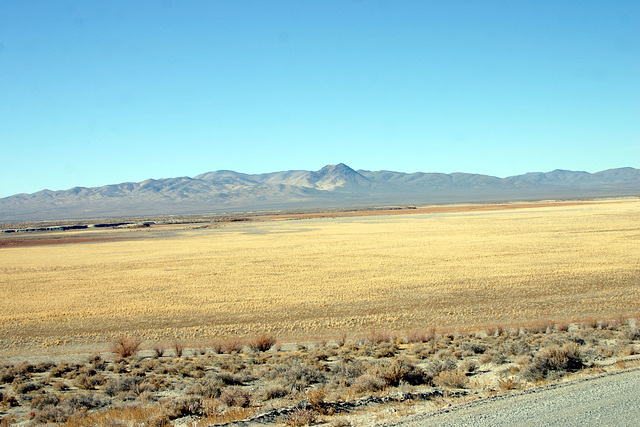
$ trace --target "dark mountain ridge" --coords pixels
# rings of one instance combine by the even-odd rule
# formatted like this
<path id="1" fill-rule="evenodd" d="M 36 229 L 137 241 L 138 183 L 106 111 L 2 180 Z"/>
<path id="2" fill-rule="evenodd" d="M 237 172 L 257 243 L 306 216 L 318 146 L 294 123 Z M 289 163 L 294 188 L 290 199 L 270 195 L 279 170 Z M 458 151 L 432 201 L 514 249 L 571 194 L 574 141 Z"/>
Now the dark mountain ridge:
<path id="1" fill-rule="evenodd" d="M 550 172 L 537 172 L 503 178 L 479 174 L 455 173 L 434 173 L 355 170 L 341 163 L 336 165 L 329 165 L 317 171 L 296 170 L 258 174 L 247 174 L 226 170 L 213 171 L 195 176 L 160 179 L 150 179 L 137 183 L 129 182 L 98 187 L 78 187 L 58 191 L 44 190 L 31 194 L 19 194 L 0 199 L 0 221 L 7 222 L 157 215 L 234 212 L 262 210 L 333 208 L 377 206 L 400 204 L 419 204 L 529 200 L 553 198 L 578 198 L 640 196 L 640 170 L 629 167 L 602 171 L 593 174 L 582 171 L 555 170 Z"/>

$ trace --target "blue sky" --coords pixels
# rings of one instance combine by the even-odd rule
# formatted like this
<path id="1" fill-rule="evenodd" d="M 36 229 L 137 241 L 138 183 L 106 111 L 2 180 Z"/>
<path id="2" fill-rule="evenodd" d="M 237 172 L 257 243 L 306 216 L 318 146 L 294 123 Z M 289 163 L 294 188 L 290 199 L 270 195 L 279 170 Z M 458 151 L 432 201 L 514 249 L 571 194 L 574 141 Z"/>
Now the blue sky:
<path id="1" fill-rule="evenodd" d="M 593 172 L 614 167 L 640 167 L 640 3 L 636 1 L 346 1 L 187 1 L 30 1 L 0 0 L 0 197 L 49 189 L 55 190 L 168 177 L 189 176 L 220 169 L 257 173 L 296 169 L 316 170 L 341 161 L 356 169 L 437 172 L 467 172 L 503 176 L 560 168 Z"/>

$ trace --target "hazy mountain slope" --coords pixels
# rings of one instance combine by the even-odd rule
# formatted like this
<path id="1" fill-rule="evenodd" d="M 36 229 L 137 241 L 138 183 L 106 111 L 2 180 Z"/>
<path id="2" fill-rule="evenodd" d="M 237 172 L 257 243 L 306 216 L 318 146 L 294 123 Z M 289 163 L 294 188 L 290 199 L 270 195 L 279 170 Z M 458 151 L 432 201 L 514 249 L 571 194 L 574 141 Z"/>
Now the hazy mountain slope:
<path id="1" fill-rule="evenodd" d="M 640 181 L 639 170 L 628 167 L 627 168 L 611 169 L 591 174 L 587 172 L 578 172 L 558 169 L 550 172 L 544 173 L 539 172 L 510 177 L 506 180 L 523 181 L 553 185 L 578 185 L 609 184 L 624 185 L 625 183 L 636 184 Z"/>
<path id="2" fill-rule="evenodd" d="M 521 200 L 548 198 L 640 196 L 640 170 L 632 168 L 614 169 L 593 173 L 558 170 L 544 173 L 539 172 L 503 178 L 477 174 L 455 173 L 405 173 L 389 171 L 355 170 L 342 163 L 327 166 L 317 171 L 298 170 L 258 174 L 245 174 L 227 170 L 213 171 L 196 176 L 161 179 L 149 179 L 139 183 L 130 182 L 89 188 L 81 187 L 57 191 L 44 190 L 31 194 L 20 194 L 0 199 L 0 220 L 5 222 L 100 217 L 175 214 L 281 209 L 334 208 L 378 205 Z"/>

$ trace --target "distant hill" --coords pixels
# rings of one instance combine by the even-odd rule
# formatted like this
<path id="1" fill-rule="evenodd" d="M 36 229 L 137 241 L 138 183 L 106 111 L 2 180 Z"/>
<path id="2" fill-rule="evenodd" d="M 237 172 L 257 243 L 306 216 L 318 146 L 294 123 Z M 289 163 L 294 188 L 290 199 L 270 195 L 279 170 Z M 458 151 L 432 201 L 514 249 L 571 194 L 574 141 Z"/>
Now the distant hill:
<path id="1" fill-rule="evenodd" d="M 611 169 L 595 173 L 561 170 L 531 173 L 503 178 L 477 174 L 457 173 L 405 173 L 389 171 L 355 170 L 344 164 L 326 166 L 318 171 L 297 170 L 259 174 L 246 174 L 225 170 L 209 172 L 197 176 L 147 180 L 139 183 L 123 183 L 90 188 L 80 187 L 59 191 L 44 190 L 31 194 L 19 194 L 0 199 L 0 221 L 8 222 L 204 213 L 215 213 L 266 210 L 332 208 L 421 204 L 599 197 L 640 196 L 640 170 L 632 168 Z"/>

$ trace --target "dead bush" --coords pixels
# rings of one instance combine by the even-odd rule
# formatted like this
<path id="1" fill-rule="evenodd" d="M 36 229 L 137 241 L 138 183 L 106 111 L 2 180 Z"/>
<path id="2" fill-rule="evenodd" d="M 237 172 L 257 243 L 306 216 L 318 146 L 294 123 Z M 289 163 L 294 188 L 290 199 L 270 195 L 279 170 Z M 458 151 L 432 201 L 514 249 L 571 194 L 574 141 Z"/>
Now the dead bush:
<path id="1" fill-rule="evenodd" d="M 441 359 L 435 358 L 431 358 L 424 368 L 425 373 L 431 378 L 438 376 L 440 372 L 453 370 L 457 368 L 458 364 L 457 360 L 451 356 L 447 356 Z"/>
<path id="2" fill-rule="evenodd" d="M 326 414 L 325 405 L 325 401 L 326 393 L 324 388 L 321 387 L 317 389 L 311 388 L 306 392 L 307 398 L 312 410 L 320 414 Z"/>
<path id="3" fill-rule="evenodd" d="M 116 339 L 112 345 L 112 349 L 114 353 L 118 356 L 122 358 L 127 358 L 134 355 L 138 352 L 141 342 L 139 338 L 131 336 L 121 336 Z"/>
<path id="4" fill-rule="evenodd" d="M 51 383 L 52 387 L 54 390 L 59 392 L 66 391 L 70 388 L 69 387 L 65 382 L 61 381 L 55 381 Z"/>
<path id="5" fill-rule="evenodd" d="M 378 345 L 377 349 L 372 357 L 379 359 L 380 358 L 390 358 L 395 356 L 399 350 L 398 346 L 392 342 L 383 342 Z"/>
<path id="6" fill-rule="evenodd" d="M 522 371 L 522 375 L 526 380 L 533 381 L 538 380 L 552 376 L 562 376 L 569 372 L 576 371 L 584 367 L 584 364 L 579 346 L 575 343 L 567 343 L 562 346 L 554 345 L 542 349 L 536 354 L 531 363 Z"/>
<path id="7" fill-rule="evenodd" d="M 241 373 L 242 372 L 236 373 L 225 372 L 222 372 L 215 374 L 215 377 L 221 381 L 226 385 L 244 385 L 245 382 L 251 379 L 251 377 L 247 372 Z"/>
<path id="8" fill-rule="evenodd" d="M 501 365 L 507 362 L 508 358 L 506 354 L 505 354 L 501 351 L 497 351 L 492 355 L 491 362 L 497 365 Z"/>
<path id="9" fill-rule="evenodd" d="M 283 422 L 288 426 L 294 427 L 307 426 L 311 425 L 316 422 L 316 418 L 315 413 L 311 410 L 299 409 L 284 417 Z"/>
<path id="10" fill-rule="evenodd" d="M 302 391 L 312 384 L 322 382 L 324 379 L 324 375 L 320 371 L 302 363 L 298 360 L 293 359 L 281 364 L 275 366 L 273 370 L 269 372 L 268 376 L 272 379 L 277 379 L 293 390 Z"/>
<path id="11" fill-rule="evenodd" d="M 6 394 L 2 395 L 1 403 L 9 407 L 13 407 L 20 406 L 20 403 L 16 397 L 12 395 L 7 395 Z"/>
<path id="12" fill-rule="evenodd" d="M 499 379 L 497 380 L 498 386 L 501 391 L 507 391 L 518 388 L 519 387 L 519 383 L 513 378 L 509 377 L 510 378 L 503 379 Z"/>
<path id="13" fill-rule="evenodd" d="M 12 366 L 8 366 L 3 369 L 5 370 L 0 374 L 0 384 L 3 383 L 8 384 L 12 383 L 17 379 L 22 380 L 26 380 L 32 376 L 26 371 L 21 370 L 17 367 Z"/>
<path id="14" fill-rule="evenodd" d="M 181 357 L 182 357 L 184 350 L 184 345 L 179 341 L 175 341 L 172 346 L 176 357 L 180 358 Z"/>
<path id="15" fill-rule="evenodd" d="M 30 406 L 39 410 L 41 410 L 47 406 L 54 406 L 60 404 L 60 398 L 56 395 L 51 393 L 47 393 L 34 397 L 30 402 Z"/>
<path id="16" fill-rule="evenodd" d="M 153 351 L 154 349 L 154 357 L 159 358 L 163 356 L 166 348 L 164 344 L 160 343 L 154 345 Z"/>
<path id="17" fill-rule="evenodd" d="M 621 356 L 626 357 L 637 354 L 637 352 L 636 348 L 632 345 L 626 345 L 621 351 Z"/>
<path id="18" fill-rule="evenodd" d="M 379 376 L 372 374 L 367 373 L 361 376 L 356 379 L 351 387 L 357 393 L 367 393 L 382 390 L 387 387 L 387 381 L 383 378 Z"/>
<path id="19" fill-rule="evenodd" d="M 511 355 L 528 355 L 532 354 L 531 346 L 525 341 L 521 340 L 517 340 L 515 341 L 511 341 L 505 344 L 503 353 Z"/>
<path id="20" fill-rule="evenodd" d="M 72 413 L 76 413 L 79 411 L 86 411 L 92 409 L 103 408 L 111 404 L 111 399 L 100 396 L 94 393 L 87 393 L 85 394 L 77 394 L 72 396 L 68 399 L 63 401 L 60 406 L 67 408 Z"/>
<path id="21" fill-rule="evenodd" d="M 219 354 L 223 354 L 224 347 L 223 345 L 223 341 L 221 340 L 217 340 L 211 343 L 211 348 L 212 348 L 214 353 Z"/>
<path id="22" fill-rule="evenodd" d="M 105 377 L 100 374 L 88 375 L 83 373 L 79 375 L 74 379 L 74 383 L 77 387 L 81 389 L 90 390 L 94 389 L 98 386 L 103 385 L 106 381 Z"/>
<path id="23" fill-rule="evenodd" d="M 155 391 L 156 388 L 154 384 L 142 377 L 136 376 L 129 376 L 125 377 L 109 379 L 102 389 L 102 392 L 107 395 L 112 397 L 122 393 L 129 393 L 138 395 L 146 391 Z"/>
<path id="24" fill-rule="evenodd" d="M 205 377 L 199 380 L 192 386 L 187 390 L 187 394 L 194 395 L 198 395 L 207 398 L 216 398 L 220 396 L 222 389 L 227 385 L 219 377 L 215 375 L 207 374 Z"/>
<path id="25" fill-rule="evenodd" d="M 394 387 L 398 386 L 400 382 L 405 382 L 411 385 L 420 385 L 429 382 L 430 378 L 424 371 L 412 363 L 404 359 L 398 358 L 389 363 L 387 363 L 376 365 L 371 369 L 370 373 L 384 379 L 388 385 Z"/>
<path id="26" fill-rule="evenodd" d="M 266 334 L 260 334 L 249 341 L 249 346 L 252 350 L 262 352 L 270 350 L 277 342 L 276 338 L 272 335 Z"/>
<path id="27" fill-rule="evenodd" d="M 266 387 L 260 394 L 260 398 L 264 401 L 285 397 L 290 394 L 290 390 L 281 384 L 275 383 L 277 384 L 271 384 Z"/>
<path id="28" fill-rule="evenodd" d="M 309 354 L 309 357 L 316 360 L 317 361 L 325 361 L 329 359 L 331 357 L 333 357 L 337 355 L 337 351 L 335 349 L 331 348 L 318 348 L 314 350 Z"/>
<path id="29" fill-rule="evenodd" d="M 344 347 L 347 341 L 347 335 L 346 333 L 342 333 L 336 340 L 336 342 L 339 348 Z"/>
<path id="30" fill-rule="evenodd" d="M 203 402 L 202 397 L 191 395 L 189 396 L 184 396 L 172 399 L 169 398 L 161 400 L 160 402 L 165 409 L 165 415 L 170 419 L 174 419 L 187 416 L 194 415 L 198 416 L 203 414 Z"/>
<path id="31" fill-rule="evenodd" d="M 478 367 L 478 365 L 476 361 L 472 360 L 464 360 L 460 365 L 461 370 L 466 373 L 470 373 L 476 371 Z"/>
<path id="32" fill-rule="evenodd" d="M 205 411 L 206 415 L 196 424 L 193 426 L 227 425 L 231 425 L 235 424 L 234 421 L 239 421 L 247 419 L 256 413 L 255 408 L 243 408 L 235 407 L 222 410 L 216 406 L 208 407 L 207 402 L 205 402 Z"/>
<path id="33" fill-rule="evenodd" d="M 624 330 L 624 337 L 629 340 L 636 341 L 636 340 L 640 340 L 640 327 L 634 326 L 635 327 L 630 327 Z"/>
<path id="34" fill-rule="evenodd" d="M 487 345 L 481 342 L 477 341 L 472 341 L 464 342 L 461 346 L 462 351 L 469 351 L 474 354 L 483 354 L 488 349 Z"/>
<path id="35" fill-rule="evenodd" d="M 380 343 L 393 341 L 393 337 L 387 332 L 377 330 L 373 330 L 367 335 L 367 339 L 370 343 L 375 344 L 380 344 Z"/>
<path id="36" fill-rule="evenodd" d="M 37 425 L 48 425 L 51 423 L 59 423 L 64 422 L 68 419 L 70 414 L 66 412 L 60 407 L 53 405 L 47 405 L 36 411 L 31 414 L 32 418 L 31 422 Z"/>
<path id="37" fill-rule="evenodd" d="M 227 354 L 231 354 L 240 352 L 244 346 L 244 345 L 241 339 L 237 337 L 230 337 L 220 342 L 214 344 L 214 350 L 219 354 L 225 353 Z"/>
<path id="38" fill-rule="evenodd" d="M 454 369 L 456 370 L 443 371 L 439 373 L 437 377 L 433 380 L 435 384 L 440 386 L 452 388 L 465 388 L 468 383 L 468 379 L 464 373 L 458 369 Z"/>
<path id="39" fill-rule="evenodd" d="M 347 379 L 353 379 L 358 377 L 363 374 L 366 370 L 366 368 L 362 361 L 347 358 L 342 360 L 331 366 L 331 371 L 336 375 L 342 378 Z"/>
<path id="40" fill-rule="evenodd" d="M 14 386 L 14 389 L 17 394 L 27 394 L 34 391 L 40 390 L 43 386 L 42 384 L 34 382 L 23 382 L 25 383 L 21 383 Z"/>
<path id="41" fill-rule="evenodd" d="M 220 401 L 228 406 L 239 407 L 245 407 L 249 406 L 250 400 L 250 393 L 237 386 L 230 386 L 232 387 L 225 388 L 220 395 Z"/>
<path id="42" fill-rule="evenodd" d="M 408 332 L 406 337 L 407 343 L 425 343 L 430 341 L 435 338 L 435 328 L 431 328 L 424 330 L 413 330 Z"/>
<path id="43" fill-rule="evenodd" d="M 481 364 L 486 364 L 491 363 L 491 362 L 493 359 L 492 355 L 484 354 L 478 358 L 478 362 Z"/>

